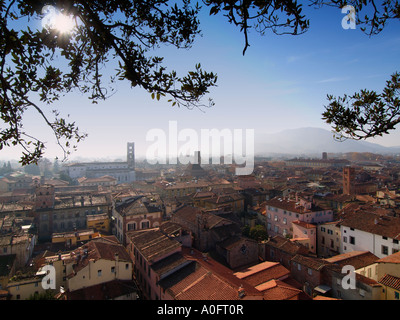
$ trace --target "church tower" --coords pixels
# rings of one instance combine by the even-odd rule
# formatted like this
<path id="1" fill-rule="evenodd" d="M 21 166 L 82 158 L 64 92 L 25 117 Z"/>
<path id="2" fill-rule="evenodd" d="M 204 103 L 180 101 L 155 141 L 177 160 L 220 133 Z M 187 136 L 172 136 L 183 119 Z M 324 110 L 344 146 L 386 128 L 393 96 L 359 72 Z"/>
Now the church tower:
<path id="1" fill-rule="evenodd" d="M 127 145 L 127 160 L 128 166 L 130 169 L 134 169 L 135 167 L 135 155 L 134 146 L 134 142 L 128 142 Z"/>

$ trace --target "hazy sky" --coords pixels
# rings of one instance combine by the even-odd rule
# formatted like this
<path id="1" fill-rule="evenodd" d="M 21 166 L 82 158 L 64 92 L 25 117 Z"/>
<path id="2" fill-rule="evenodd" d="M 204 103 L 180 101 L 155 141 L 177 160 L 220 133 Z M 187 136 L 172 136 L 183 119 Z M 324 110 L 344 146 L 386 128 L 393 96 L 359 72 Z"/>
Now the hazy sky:
<path id="1" fill-rule="evenodd" d="M 175 69 L 181 76 L 193 68 L 199 61 L 204 69 L 218 73 L 218 87 L 212 89 L 210 95 L 216 103 L 212 109 L 189 110 L 172 107 L 166 100 L 153 101 L 148 93 L 140 89 L 131 89 L 128 82 L 118 82 L 116 95 L 94 106 L 86 97 L 79 94 L 68 95 L 47 110 L 58 108 L 63 115 L 69 115 L 83 131 L 89 134 L 88 138 L 79 144 L 79 149 L 70 157 L 112 157 L 125 155 L 127 141 L 135 142 L 137 155 L 143 154 L 149 143 L 145 139 L 147 131 L 156 128 L 164 129 L 168 133 L 168 121 L 177 121 L 179 130 L 184 128 L 203 129 L 254 129 L 257 138 L 263 134 L 301 127 L 316 127 L 331 129 L 321 119 L 327 94 L 339 95 L 350 94 L 365 88 L 380 91 L 393 72 L 399 71 L 400 35 L 400 23 L 392 21 L 379 35 L 368 37 L 359 28 L 344 30 L 341 23 L 344 16 L 339 9 L 327 7 L 323 9 L 304 8 L 311 22 L 309 32 L 298 36 L 285 35 L 279 36 L 269 32 L 264 36 L 250 30 L 250 46 L 243 57 L 244 36 L 221 15 L 209 17 L 207 7 L 200 16 L 202 37 L 198 37 L 191 50 L 179 50 L 169 47 L 156 50 L 153 55 L 165 56 L 165 62 L 169 70 Z M 62 151 L 55 145 L 50 130 L 33 114 L 27 113 L 25 128 L 48 141 L 48 152 L 44 155 L 49 158 L 62 157 Z M 385 137 L 369 141 L 388 146 L 400 145 L 400 129 Z M 0 159 L 19 156 L 19 148 L 1 150 Z"/>

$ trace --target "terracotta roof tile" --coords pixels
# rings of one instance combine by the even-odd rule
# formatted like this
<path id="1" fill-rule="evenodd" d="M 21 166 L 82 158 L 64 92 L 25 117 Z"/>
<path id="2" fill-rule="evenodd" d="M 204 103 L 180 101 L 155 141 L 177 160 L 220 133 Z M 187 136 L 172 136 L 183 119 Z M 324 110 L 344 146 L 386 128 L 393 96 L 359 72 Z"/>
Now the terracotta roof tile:
<path id="1" fill-rule="evenodd" d="M 398 252 L 393 254 L 392 254 L 386 257 L 380 259 L 376 262 L 383 263 L 389 263 L 400 264 L 400 252 Z"/>
<path id="2" fill-rule="evenodd" d="M 340 266 L 350 265 L 354 266 L 355 270 L 372 264 L 377 262 L 379 258 L 370 252 L 368 251 L 353 251 L 351 252 L 345 253 L 334 256 L 330 258 L 324 259 L 325 261 L 338 264 Z"/>
<path id="3" fill-rule="evenodd" d="M 344 216 L 341 225 L 359 230 L 370 233 L 388 237 L 393 239 L 400 240 L 400 217 L 396 217 L 378 214 L 374 212 L 366 211 L 361 209 L 355 212 L 347 213 Z"/>
<path id="4" fill-rule="evenodd" d="M 298 300 L 301 293 L 301 290 L 295 288 L 281 281 L 277 280 L 272 280 L 256 287 L 256 288 L 262 292 L 264 296 L 264 300 Z"/>
<path id="5" fill-rule="evenodd" d="M 386 286 L 387 286 L 396 290 L 400 290 L 400 278 L 387 274 L 385 274 L 378 282 Z"/>
<path id="6" fill-rule="evenodd" d="M 240 272 L 234 273 L 239 279 L 243 279 L 251 285 L 256 286 L 274 279 L 274 280 L 278 280 L 282 279 L 286 277 L 290 274 L 290 271 L 280 264 L 273 262 L 268 262 L 268 261 L 249 268 L 245 269 Z"/>

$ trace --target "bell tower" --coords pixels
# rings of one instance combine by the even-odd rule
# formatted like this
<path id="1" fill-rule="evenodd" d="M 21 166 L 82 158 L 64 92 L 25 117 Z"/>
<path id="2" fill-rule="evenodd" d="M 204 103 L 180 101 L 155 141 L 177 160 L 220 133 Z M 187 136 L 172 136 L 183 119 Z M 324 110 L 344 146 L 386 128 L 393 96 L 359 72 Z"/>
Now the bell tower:
<path id="1" fill-rule="evenodd" d="M 354 190 L 354 185 L 355 169 L 351 167 L 344 167 L 343 170 L 343 194 L 349 195 L 353 195 L 355 193 Z"/>
<path id="2" fill-rule="evenodd" d="M 134 146 L 134 142 L 128 142 L 127 145 L 127 162 L 128 166 L 130 169 L 134 169 L 135 167 L 135 155 Z"/>

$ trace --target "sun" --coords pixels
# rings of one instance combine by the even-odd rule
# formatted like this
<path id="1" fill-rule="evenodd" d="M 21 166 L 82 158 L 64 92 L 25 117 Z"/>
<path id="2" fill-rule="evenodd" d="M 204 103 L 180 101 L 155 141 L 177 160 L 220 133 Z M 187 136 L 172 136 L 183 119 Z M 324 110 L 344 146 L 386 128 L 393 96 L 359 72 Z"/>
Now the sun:
<path id="1" fill-rule="evenodd" d="M 76 25 L 76 24 L 72 16 L 67 15 L 62 13 L 52 6 L 45 6 L 42 11 L 44 15 L 42 22 L 43 28 L 50 30 L 55 30 L 62 34 L 67 34 L 72 32 Z"/>
<path id="2" fill-rule="evenodd" d="M 71 33 L 75 26 L 75 24 L 73 18 L 70 16 L 65 15 L 61 13 L 58 13 L 55 19 L 54 28 L 59 31 L 59 32 L 64 34 L 69 33 Z"/>

